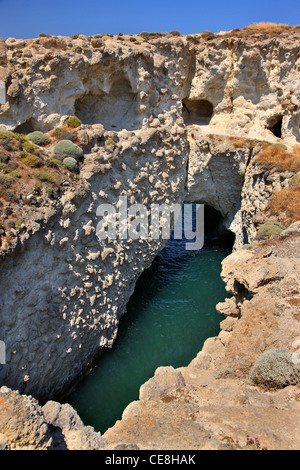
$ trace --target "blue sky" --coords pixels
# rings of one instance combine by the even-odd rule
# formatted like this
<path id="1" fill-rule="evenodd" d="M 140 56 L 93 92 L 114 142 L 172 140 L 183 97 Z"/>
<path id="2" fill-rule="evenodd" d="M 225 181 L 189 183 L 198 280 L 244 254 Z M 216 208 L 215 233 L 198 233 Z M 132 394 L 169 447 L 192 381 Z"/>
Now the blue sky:
<path id="1" fill-rule="evenodd" d="M 251 0 L 247 1 L 239 0 L 154 0 L 146 2 L 135 0 L 54 0 L 49 1 L 37 0 L 0 0 L 0 37 L 31 38 L 36 37 L 41 33 L 70 36 L 78 33 L 89 35 L 106 33 L 115 34 L 121 32 L 125 34 L 136 34 L 143 31 L 154 32 L 168 32 L 172 30 L 177 30 L 184 34 L 193 34 L 208 30 L 215 32 L 222 30 L 229 30 L 236 27 L 240 28 L 259 21 L 293 24 L 300 24 L 300 0 Z"/>

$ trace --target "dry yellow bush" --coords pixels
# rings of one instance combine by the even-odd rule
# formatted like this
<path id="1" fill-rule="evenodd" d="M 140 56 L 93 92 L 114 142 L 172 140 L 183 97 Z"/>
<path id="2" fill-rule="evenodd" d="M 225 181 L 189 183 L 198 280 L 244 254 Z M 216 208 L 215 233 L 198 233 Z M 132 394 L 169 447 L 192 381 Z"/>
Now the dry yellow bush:
<path id="1" fill-rule="evenodd" d="M 285 214 L 285 219 L 288 224 L 292 223 L 296 221 L 300 220 L 300 181 L 294 185 L 279 192 L 273 194 L 271 198 L 268 206 L 266 211 L 271 215 L 277 216 L 280 214 Z"/>
<path id="2" fill-rule="evenodd" d="M 290 171 L 296 173 L 300 171 L 300 150 L 298 146 L 294 147 L 291 152 L 287 150 L 284 146 L 278 145 L 270 145 L 263 150 L 259 154 L 255 159 L 255 163 L 259 165 L 263 165 L 268 167 L 271 169 L 275 169 L 278 171 Z"/>
<path id="3" fill-rule="evenodd" d="M 255 23 L 244 28 L 244 30 L 260 32 L 274 32 L 278 33 L 286 31 L 292 28 L 293 27 L 287 24 L 280 24 L 269 22 L 258 22 L 260 23 Z"/>

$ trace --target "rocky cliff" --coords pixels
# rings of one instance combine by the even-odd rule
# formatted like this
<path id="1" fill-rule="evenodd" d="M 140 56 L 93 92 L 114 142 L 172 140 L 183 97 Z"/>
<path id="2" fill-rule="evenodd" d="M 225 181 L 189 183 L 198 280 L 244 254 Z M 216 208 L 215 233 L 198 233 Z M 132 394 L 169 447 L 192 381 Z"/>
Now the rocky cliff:
<path id="1" fill-rule="evenodd" d="M 217 310 L 227 317 L 220 323 L 221 329 L 219 336 L 207 340 L 196 358 L 186 367 L 176 369 L 165 367 L 158 368 L 154 376 L 140 388 L 140 400 L 130 404 L 125 410 L 121 420 L 104 434 L 112 450 L 119 442 L 138 445 L 140 449 L 214 449 L 296 450 L 300 448 L 299 432 L 300 417 L 299 392 L 300 375 L 299 274 L 299 237 L 292 236 L 280 241 L 255 242 L 252 248 L 235 252 L 224 260 L 222 274 L 227 289 L 233 296 L 217 306 Z M 282 359 L 285 353 L 289 360 Z M 270 357 L 266 356 L 265 350 L 269 352 Z"/>
<path id="2" fill-rule="evenodd" d="M 288 157 L 299 140 L 299 27 L 275 34 L 259 33 L 243 35 L 239 32 L 209 36 L 148 35 L 111 37 L 106 35 L 66 37 L 42 36 L 36 39 L 0 41 L 0 76 L 2 86 L 0 116 L 2 150 L 6 159 L 2 171 L 1 209 L 3 214 L 1 236 L 1 338 L 6 344 L 6 365 L 0 366 L 0 380 L 2 384 L 45 401 L 57 396 L 84 372 L 99 352 L 113 344 L 118 326 L 139 275 L 147 268 L 164 245 L 165 240 L 108 240 L 100 242 L 96 235 L 98 205 L 106 203 L 117 205 L 120 196 L 127 197 L 129 204 L 139 203 L 150 209 L 151 205 L 196 202 L 212 206 L 222 214 L 224 227 L 236 234 L 235 250 L 255 239 L 257 226 L 255 218 L 266 209 L 273 192 L 288 189 L 290 180 L 298 172 L 288 166 L 280 171 L 257 164 L 256 160 L 265 148 L 279 144 Z M 84 151 L 75 175 L 57 164 L 56 145 L 61 135 L 75 143 Z M 38 156 L 38 166 L 50 168 L 46 180 L 37 181 L 38 174 L 26 171 L 27 152 Z M 48 138 L 47 144 L 29 151 L 24 134 L 42 130 Z M 220 338 L 208 341 L 212 348 L 218 348 L 236 334 L 227 326 Z M 65 125 L 68 117 L 74 115 L 80 119 L 81 125 L 74 130 Z M 205 361 L 215 363 L 217 358 L 204 348 Z M 7 169 L 7 161 L 13 163 L 20 176 Z M 293 335 L 297 336 L 297 325 L 293 323 Z M 246 282 L 237 281 L 249 292 Z M 234 304 L 234 311 L 239 315 L 240 309 Z"/>

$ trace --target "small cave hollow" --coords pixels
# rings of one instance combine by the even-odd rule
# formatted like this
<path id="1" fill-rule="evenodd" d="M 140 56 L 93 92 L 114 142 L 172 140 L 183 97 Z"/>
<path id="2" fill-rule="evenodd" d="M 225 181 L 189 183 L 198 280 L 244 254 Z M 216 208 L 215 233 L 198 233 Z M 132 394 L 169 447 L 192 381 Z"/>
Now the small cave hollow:
<path id="1" fill-rule="evenodd" d="M 123 129 L 130 130 L 137 129 L 135 108 L 136 104 L 136 95 L 133 91 L 130 82 L 125 76 L 115 77 L 108 93 L 102 91 L 96 92 L 88 92 L 76 100 L 75 105 L 75 115 L 85 124 L 102 124 L 106 130 L 112 130 L 119 131 Z"/>
<path id="2" fill-rule="evenodd" d="M 229 230 L 225 225 L 225 220 L 221 213 L 213 207 L 205 204 L 204 209 L 204 246 L 221 246 L 232 250 L 235 242 L 235 234 Z"/>
<path id="3" fill-rule="evenodd" d="M 274 121 L 276 122 L 271 123 L 268 128 L 273 134 L 274 136 L 278 138 L 282 138 L 282 131 L 283 117 L 281 116 Z"/>
<path id="4" fill-rule="evenodd" d="M 194 124 L 199 125 L 208 125 L 210 122 L 213 115 L 214 109 L 212 104 L 208 100 L 202 99 L 191 99 L 185 98 L 182 102 L 182 115 L 186 125 L 190 125 Z"/>
<path id="5" fill-rule="evenodd" d="M 27 134 L 37 130 L 35 120 L 32 118 L 30 118 L 16 127 L 14 130 L 14 132 L 22 134 Z"/>

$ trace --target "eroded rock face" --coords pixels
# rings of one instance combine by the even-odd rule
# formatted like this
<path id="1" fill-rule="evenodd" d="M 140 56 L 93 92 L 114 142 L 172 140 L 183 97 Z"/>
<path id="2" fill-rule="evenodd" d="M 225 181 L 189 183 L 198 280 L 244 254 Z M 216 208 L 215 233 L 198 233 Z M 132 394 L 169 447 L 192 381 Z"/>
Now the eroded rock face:
<path id="1" fill-rule="evenodd" d="M 100 351 L 111 346 L 116 336 L 119 320 L 133 291 L 137 279 L 164 246 L 165 240 L 110 240 L 100 243 L 96 235 L 98 205 L 104 203 L 117 204 L 120 196 L 127 197 L 129 204 L 142 203 L 149 209 L 152 204 L 181 204 L 185 201 L 209 204 L 222 213 L 226 227 L 236 234 L 236 248 L 255 237 L 252 217 L 264 208 L 273 190 L 287 184 L 287 178 L 274 179 L 271 183 L 255 172 L 250 163 L 264 141 L 275 142 L 279 141 L 268 128 L 282 115 L 282 139 L 290 146 L 299 140 L 298 80 L 297 31 L 288 36 L 256 40 L 218 37 L 212 41 L 189 42 L 186 38 L 163 37 L 139 44 L 129 40 L 80 36 L 76 38 L 52 37 L 1 42 L 1 79 L 6 85 L 6 103 L 0 106 L 0 124 L 7 129 L 47 131 L 64 122 L 67 115 L 76 114 L 83 120 L 77 134 L 85 154 L 80 174 L 82 184 L 77 189 L 72 187 L 64 193 L 56 209 L 46 210 L 44 221 L 32 223 L 32 236 L 17 237 L 14 252 L 1 251 L 1 339 L 6 342 L 7 364 L 0 369 L 0 383 L 45 400 L 53 398 L 81 374 Z M 107 145 L 108 139 L 113 140 L 113 146 Z"/>
<path id="2" fill-rule="evenodd" d="M 160 400 L 156 397 L 131 403 L 124 412 L 122 419 L 106 432 L 104 436 L 108 442 L 108 449 L 115 449 L 120 441 L 128 445 L 135 443 L 142 450 L 278 450 L 299 450 L 299 405 L 297 401 L 299 394 L 299 387 L 289 387 L 279 392 L 273 393 L 261 393 L 257 388 L 240 382 L 234 379 L 216 379 L 202 371 L 189 367 L 181 372 L 185 377 L 186 385 L 179 389 L 174 389 Z"/>
<path id="3" fill-rule="evenodd" d="M 96 234 L 98 221 L 97 212 L 99 204 L 117 204 L 120 196 L 127 198 L 128 205 L 143 204 L 149 208 L 152 203 L 182 204 L 185 194 L 186 167 L 187 153 L 185 140 L 181 137 L 183 129 L 175 126 L 170 130 L 166 127 L 157 130 L 151 128 L 144 132 L 120 136 L 116 151 L 100 148 L 93 153 L 86 155 L 81 174 L 86 182 L 86 189 L 77 191 L 67 191 L 62 198 L 62 207 L 50 220 L 44 229 L 23 242 L 21 252 L 11 259 L 4 258 L 0 275 L 2 288 L 1 303 L 2 330 L 1 337 L 5 339 L 7 354 L 7 364 L 1 368 L 1 380 L 9 386 L 43 399 L 51 397 L 83 372 L 88 364 L 101 349 L 111 346 L 116 335 L 119 320 L 133 291 L 137 279 L 165 244 L 166 240 L 130 239 L 99 240 Z M 162 157 L 156 155 L 159 150 Z"/>
<path id="4" fill-rule="evenodd" d="M 270 130 L 282 119 L 282 137 L 294 143 L 299 138 L 299 94 L 298 59 L 299 33 L 297 29 L 277 37 L 251 36 L 244 39 L 220 36 L 208 41 L 201 39 L 192 42 L 185 37 L 160 37 L 141 42 L 142 37 L 125 38 L 121 41 L 108 37 L 88 37 L 81 35 L 74 39 L 58 36 L 21 40 L 9 39 L 1 46 L 3 50 L 2 69 L 8 86 L 7 101 L 0 109 L 1 123 L 11 129 L 31 119 L 33 127 L 48 131 L 60 122 L 60 116 L 77 113 L 85 124 L 103 124 L 106 130 L 137 129 L 166 114 L 173 119 L 184 113 L 188 124 L 209 124 L 209 132 L 248 137 L 261 140 L 274 136 Z"/>
<path id="5" fill-rule="evenodd" d="M 54 402 L 48 402 L 42 409 L 36 400 L 31 397 L 20 394 L 5 387 L 0 387 L 0 450 L 7 450 L 102 450 L 106 448 L 107 444 L 104 438 L 91 427 L 85 427 L 75 411 L 70 405 L 60 405 Z"/>

